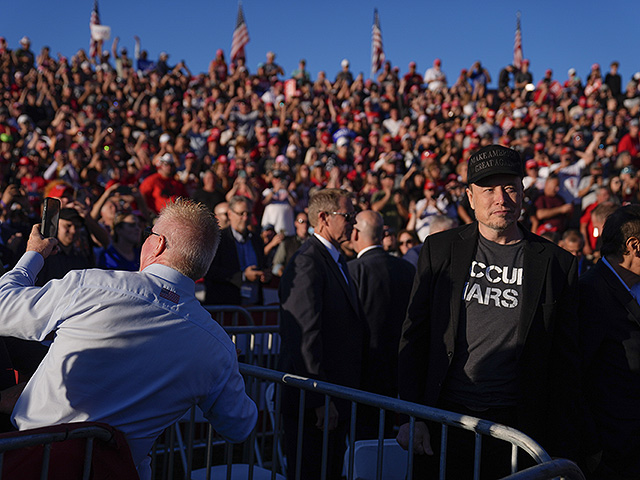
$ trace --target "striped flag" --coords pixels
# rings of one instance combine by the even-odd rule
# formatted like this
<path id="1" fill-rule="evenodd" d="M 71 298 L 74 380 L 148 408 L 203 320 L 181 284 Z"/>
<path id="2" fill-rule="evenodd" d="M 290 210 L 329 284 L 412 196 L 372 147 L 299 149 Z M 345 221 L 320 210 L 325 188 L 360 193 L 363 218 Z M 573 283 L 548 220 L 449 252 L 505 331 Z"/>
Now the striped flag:
<path id="1" fill-rule="evenodd" d="M 250 39 L 243 12 L 241 1 L 238 4 L 238 12 L 236 26 L 233 35 L 230 56 L 230 61 L 235 63 L 236 59 L 241 58 L 246 59 L 244 48 Z"/>
<path id="2" fill-rule="evenodd" d="M 523 61 L 522 40 L 521 34 L 520 11 L 517 14 L 517 24 L 514 43 L 513 64 L 517 69 L 521 69 L 522 61 Z"/>
<path id="3" fill-rule="evenodd" d="M 379 17 L 377 9 L 374 9 L 374 20 L 372 28 L 372 47 L 371 70 L 371 77 L 374 77 L 376 73 L 380 70 L 385 60 L 384 50 L 383 52 L 382 33 L 380 27 Z"/>
<path id="4" fill-rule="evenodd" d="M 90 18 L 90 30 L 93 25 L 100 25 L 100 21 L 98 7 L 98 0 L 94 0 L 94 6 Z M 90 43 L 89 57 L 93 58 L 97 56 L 100 50 L 99 41 L 95 39 L 92 33 Z"/>

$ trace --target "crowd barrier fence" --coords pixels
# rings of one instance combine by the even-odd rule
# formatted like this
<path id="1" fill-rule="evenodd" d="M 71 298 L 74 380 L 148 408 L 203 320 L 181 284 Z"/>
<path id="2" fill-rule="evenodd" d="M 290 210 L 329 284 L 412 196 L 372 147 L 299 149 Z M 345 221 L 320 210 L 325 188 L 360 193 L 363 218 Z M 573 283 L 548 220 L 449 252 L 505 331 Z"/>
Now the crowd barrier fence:
<path id="1" fill-rule="evenodd" d="M 246 442 L 239 446 L 225 445 L 223 459 L 226 468 L 214 467 L 212 452 L 216 444 L 213 428 L 208 427 L 204 467 L 194 470 L 190 462 L 185 465 L 185 478 L 241 478 L 234 475 L 242 471 L 242 478 L 255 479 L 270 478 L 274 480 L 285 478 L 286 470 L 281 446 L 282 436 L 280 416 L 282 387 L 287 386 L 301 390 L 299 414 L 303 413 L 306 391 L 325 395 L 325 413 L 328 409 L 331 398 L 339 398 L 352 402 L 351 426 L 345 463 L 345 475 L 348 480 L 353 480 L 356 461 L 355 425 L 359 404 L 379 408 L 379 433 L 375 455 L 371 458 L 370 463 L 375 463 L 375 475 L 369 478 L 379 480 L 386 478 L 383 474 L 384 469 L 385 449 L 399 447 L 383 439 L 385 415 L 394 413 L 407 415 L 413 428 L 416 420 L 428 420 L 441 424 L 441 440 L 445 446 L 449 428 L 460 428 L 471 431 L 475 435 L 476 447 L 474 463 L 474 478 L 479 478 L 481 468 L 480 457 L 483 437 L 488 436 L 510 443 L 512 450 L 510 479 L 538 480 L 555 478 L 561 475 L 570 480 L 585 480 L 578 467 L 566 460 L 554 460 L 532 439 L 515 429 L 473 417 L 458 414 L 311 379 L 303 378 L 250 364 L 241 364 L 240 369 L 245 378 L 248 391 L 263 412 L 254 431 Z M 538 465 L 518 472 L 518 452 L 524 452 Z M 413 470 L 413 455 L 403 451 L 406 478 L 411 478 Z M 326 470 L 328 435 L 324 435 L 321 478 L 326 478 Z M 446 474 L 445 463 L 447 450 L 442 448 L 439 478 L 444 479 Z M 193 440 L 189 437 L 187 449 L 187 463 L 193 459 Z M 272 385 L 273 397 L 265 400 L 266 385 Z M 187 428 L 190 436 L 195 429 L 193 422 Z M 299 466 L 302 452 L 299 444 L 297 458 Z M 410 436 L 410 452 L 414 441 L 413 431 Z M 300 480 L 299 468 L 294 478 Z M 328 423 L 328 413 L 324 420 Z M 218 437 L 218 445 L 223 444 Z"/>
<path id="2" fill-rule="evenodd" d="M 276 311 L 277 307 L 249 309 L 238 307 L 217 306 L 206 308 L 214 315 L 226 313 L 232 325 L 224 328 L 236 344 L 243 343 L 246 349 L 241 355 L 240 371 L 245 378 L 247 392 L 254 400 L 260 411 L 258 422 L 249 439 L 240 445 L 229 444 L 220 438 L 195 406 L 182 419 L 167 430 L 154 446 L 152 453 L 152 465 L 153 479 L 171 480 L 175 478 L 198 479 L 236 478 L 277 480 L 286 478 L 286 459 L 282 453 L 281 400 L 283 386 L 300 390 L 299 420 L 305 409 L 305 395 L 309 392 L 324 395 L 325 420 L 322 456 L 322 479 L 326 478 L 329 408 L 331 399 L 342 399 L 351 403 L 351 420 L 344 474 L 348 480 L 353 480 L 356 457 L 355 431 L 358 406 L 365 405 L 379 409 L 378 437 L 371 463 L 375 462 L 375 480 L 383 480 L 384 460 L 390 458 L 384 450 L 400 448 L 384 436 L 385 415 L 405 415 L 410 418 L 411 431 L 408 452 L 402 452 L 406 478 L 411 478 L 413 471 L 413 451 L 415 421 L 422 420 L 440 423 L 443 448 L 440 457 L 440 479 L 444 479 L 446 474 L 447 439 L 450 427 L 471 431 L 475 438 L 474 479 L 478 479 L 482 466 L 480 460 L 483 437 L 492 437 L 511 444 L 511 475 L 505 478 L 512 480 L 541 480 L 562 476 L 570 480 L 585 480 L 577 465 L 563 459 L 553 460 L 533 439 L 512 428 L 484 420 L 312 379 L 305 378 L 274 370 L 280 345 L 277 325 L 254 325 L 252 314 L 267 315 Z M 0 464 L 4 451 L 35 444 L 45 445 L 45 462 L 50 444 L 64 439 L 57 433 L 21 437 L 21 439 L 0 439 Z M 88 437 L 85 471 L 91 458 L 92 438 L 101 438 L 111 434 L 98 427 L 77 430 L 74 435 Z M 529 455 L 537 465 L 518 472 L 518 452 Z M 300 424 L 299 431 L 295 480 L 300 480 L 302 429 Z M 176 452 L 180 458 L 176 461 Z"/>

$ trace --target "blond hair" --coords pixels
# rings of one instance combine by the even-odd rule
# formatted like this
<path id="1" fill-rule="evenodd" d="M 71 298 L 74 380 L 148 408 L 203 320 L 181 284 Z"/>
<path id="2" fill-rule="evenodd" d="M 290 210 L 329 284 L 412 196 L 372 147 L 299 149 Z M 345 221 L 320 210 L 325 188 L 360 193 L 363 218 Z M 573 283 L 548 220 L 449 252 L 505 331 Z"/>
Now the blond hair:
<path id="1" fill-rule="evenodd" d="M 170 266 L 191 279 L 197 280 L 203 277 L 208 270 L 217 250 L 220 240 L 220 230 L 217 220 L 212 212 L 204 205 L 185 198 L 177 198 L 174 202 L 169 202 L 161 212 L 155 227 L 162 229 L 159 233 L 166 237 L 167 243 L 167 259 Z"/>

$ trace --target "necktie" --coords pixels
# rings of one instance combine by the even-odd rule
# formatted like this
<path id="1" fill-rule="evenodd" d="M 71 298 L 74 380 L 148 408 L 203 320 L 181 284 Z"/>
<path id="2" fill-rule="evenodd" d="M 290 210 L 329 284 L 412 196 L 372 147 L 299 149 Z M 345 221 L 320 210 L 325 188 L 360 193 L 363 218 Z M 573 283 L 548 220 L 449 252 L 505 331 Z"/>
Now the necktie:
<path id="1" fill-rule="evenodd" d="M 343 255 L 341 253 L 338 258 L 338 263 L 347 284 L 349 286 L 351 282 L 349 277 L 347 263 Z"/>

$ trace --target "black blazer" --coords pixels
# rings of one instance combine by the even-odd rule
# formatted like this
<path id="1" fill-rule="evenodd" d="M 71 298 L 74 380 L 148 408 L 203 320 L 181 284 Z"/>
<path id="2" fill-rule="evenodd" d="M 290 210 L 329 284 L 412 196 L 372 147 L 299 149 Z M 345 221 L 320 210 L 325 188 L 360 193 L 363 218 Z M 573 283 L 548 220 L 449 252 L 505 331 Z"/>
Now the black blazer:
<path id="1" fill-rule="evenodd" d="M 293 374 L 356 388 L 360 388 L 363 362 L 368 344 L 367 326 L 353 285 L 348 286 L 339 268 L 325 246 L 313 235 L 298 250 L 285 269 L 279 287 L 281 322 L 281 349 L 278 370 Z M 297 413 L 297 394 L 285 391 L 283 398 L 284 405 Z M 324 396 L 307 395 L 306 408 L 314 408 L 324 403 Z M 340 402 L 335 402 L 340 412 Z"/>
<path id="2" fill-rule="evenodd" d="M 204 279 L 205 287 L 205 305 L 241 305 L 242 301 L 241 291 L 242 281 L 242 272 L 237 252 L 235 239 L 231 231 L 231 226 L 221 230 L 220 244 L 210 267 Z M 264 245 L 259 235 L 249 234 L 249 239 L 257 256 L 257 266 L 261 269 L 265 269 Z M 258 282 L 259 296 L 258 300 L 261 304 L 262 296 L 262 286 Z"/>
<path id="3" fill-rule="evenodd" d="M 579 308 L 581 349 L 583 354 L 583 388 L 585 401 L 585 430 L 583 434 L 585 453 L 590 454 L 603 450 L 603 460 L 620 473 L 634 478 L 640 475 L 640 306 L 610 269 L 601 261 L 580 278 L 580 304 Z"/>
<path id="4" fill-rule="evenodd" d="M 578 403 L 580 394 L 577 310 L 577 261 L 571 254 L 538 236 L 524 230 L 524 257 L 523 302 L 517 330 L 516 356 L 517 360 L 518 402 L 517 409 L 518 425 L 513 425 L 539 442 L 553 455 L 577 459 L 579 422 Z M 438 405 L 441 389 L 454 354 L 464 287 L 469 275 L 469 269 L 478 244 L 478 226 L 475 222 L 459 228 L 428 236 L 421 251 L 409 309 L 403 328 L 399 357 L 399 391 L 401 398 L 431 406 Z"/>
<path id="5" fill-rule="evenodd" d="M 398 347 L 402 327 L 409 301 L 415 270 L 409 262 L 391 255 L 379 247 L 367 251 L 360 257 L 348 262 L 349 272 L 356 286 L 369 328 L 370 338 L 367 367 L 361 388 L 368 391 L 394 397 L 397 395 L 397 369 Z"/>

